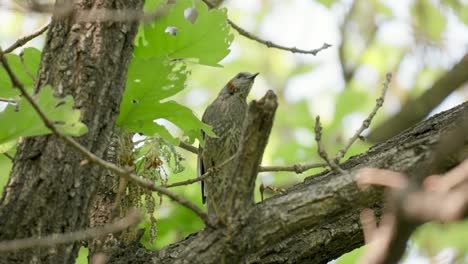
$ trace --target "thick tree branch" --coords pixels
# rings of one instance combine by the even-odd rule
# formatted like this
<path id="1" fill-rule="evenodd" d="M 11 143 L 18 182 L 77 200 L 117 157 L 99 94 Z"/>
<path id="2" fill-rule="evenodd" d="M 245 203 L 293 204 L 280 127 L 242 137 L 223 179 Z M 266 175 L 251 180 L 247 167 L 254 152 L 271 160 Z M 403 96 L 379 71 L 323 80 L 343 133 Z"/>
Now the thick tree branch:
<path id="1" fill-rule="evenodd" d="M 270 89 L 264 97 L 257 101 L 252 101 L 249 106 L 247 117 L 243 125 L 243 130 L 240 142 L 240 147 L 233 165 L 234 170 L 231 172 L 230 183 L 226 187 L 229 189 L 224 190 L 226 194 L 225 198 L 226 208 L 231 208 L 230 213 L 230 217 L 238 217 L 246 213 L 254 203 L 254 192 L 255 182 L 264 151 L 267 144 L 273 123 L 275 112 L 278 106 L 277 97 Z"/>
<path id="2" fill-rule="evenodd" d="M 157 252 L 152 252 L 148 250 L 138 249 L 148 262 L 152 261 L 164 263 L 219 263 L 221 255 L 228 251 L 238 257 L 238 263 L 268 263 L 286 261 L 300 263 L 325 263 L 363 244 L 362 227 L 358 224 L 360 211 L 364 208 L 371 208 L 379 212 L 382 205 L 383 196 L 380 188 L 370 188 L 365 191 L 359 190 L 354 180 L 355 173 L 362 167 L 386 168 L 401 172 L 413 177 L 418 176 L 414 169 L 431 154 L 443 135 L 457 126 L 455 121 L 462 116 L 468 116 L 468 102 L 455 108 L 437 115 L 425 121 L 384 143 L 375 146 L 365 153 L 354 157 L 341 165 L 347 173 L 341 174 L 331 171 L 326 171 L 312 177 L 306 178 L 304 182 L 289 189 L 284 194 L 275 196 L 255 205 L 245 216 L 241 224 L 232 226 L 228 231 L 206 229 Z M 448 160 L 441 169 L 445 171 L 459 163 L 466 157 L 466 151 L 449 155 Z M 121 261 L 134 256 L 135 251 L 120 251 L 118 256 Z M 124 263 L 111 258 L 110 263 Z M 464 149 L 468 149 L 468 142 L 463 142 Z"/>
<path id="3" fill-rule="evenodd" d="M 465 54 L 463 58 L 449 71 L 446 73 L 438 80 L 426 91 L 419 97 L 408 101 L 397 114 L 391 117 L 375 128 L 371 131 L 368 137 L 368 140 L 376 143 L 381 142 L 395 135 L 420 121 L 424 118 L 451 93 L 468 81 L 468 54 Z"/>

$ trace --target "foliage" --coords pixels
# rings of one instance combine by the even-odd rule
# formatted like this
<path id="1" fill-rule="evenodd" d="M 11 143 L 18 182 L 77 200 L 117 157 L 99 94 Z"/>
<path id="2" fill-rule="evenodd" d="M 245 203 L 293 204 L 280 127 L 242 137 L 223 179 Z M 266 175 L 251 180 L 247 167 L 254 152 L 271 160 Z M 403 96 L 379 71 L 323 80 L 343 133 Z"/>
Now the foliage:
<path id="1" fill-rule="evenodd" d="M 51 132 L 45 125 L 38 113 L 34 110 L 32 106 L 25 98 L 17 99 L 17 103 L 8 105 L 5 110 L 0 113 L 0 122 L 4 124 L 15 124 L 7 129 L 0 131 L 0 143 L 6 143 L 17 140 L 20 136 L 34 136 L 46 134 Z M 73 100 L 71 96 L 63 98 L 57 98 L 53 96 L 51 86 L 46 86 L 41 89 L 39 93 L 35 97 L 35 101 L 43 112 L 56 127 L 60 131 L 67 134 L 75 136 L 80 136 L 87 132 L 86 126 L 79 121 L 80 112 L 73 109 Z"/>
<path id="2" fill-rule="evenodd" d="M 176 102 L 166 100 L 185 89 L 187 80 L 190 73 L 188 65 L 195 63 L 211 66 L 218 66 L 219 61 L 229 53 L 229 47 L 233 37 L 226 22 L 226 10 L 209 10 L 203 2 L 197 2 L 196 7 L 199 14 L 197 19 L 193 25 L 184 18 L 184 10 L 192 6 L 192 1 L 183 0 L 170 7 L 166 15 L 153 23 L 140 28 L 139 35 L 136 41 L 137 45 L 134 51 L 134 58 L 130 64 L 127 79 L 127 84 L 122 101 L 117 124 L 128 132 L 137 132 L 146 136 L 142 145 L 134 149 L 130 159 L 135 160 L 136 172 L 144 177 L 151 179 L 164 185 L 168 180 L 169 173 L 168 168 L 174 174 L 182 171 L 181 158 L 172 145 L 178 145 L 178 140 L 162 124 L 154 122 L 162 119 L 171 123 L 181 129 L 188 142 L 193 142 L 195 138 L 202 142 L 200 130 L 213 137 L 210 127 L 201 122 L 194 114 L 191 109 Z M 128 196 L 124 198 L 123 206 L 145 208 L 149 216 L 147 226 L 149 231 L 145 237 L 145 242 L 151 244 L 156 235 L 156 221 L 154 214 L 156 205 L 154 194 L 129 183 L 128 187 Z M 164 243 L 164 228 L 158 236 L 158 243 Z M 177 33 L 165 32 L 168 27 L 175 28 Z M 161 230 L 160 225 L 164 226 L 165 220 L 158 221 L 158 229 Z M 182 217 L 196 217 L 185 213 Z M 197 228 L 201 227 L 198 220 Z"/>
<path id="3" fill-rule="evenodd" d="M 34 79 L 29 76 L 28 72 L 35 76 L 35 74 L 38 70 L 40 60 L 41 52 L 34 48 L 25 48 L 20 55 L 12 54 L 7 54 L 5 55 L 11 68 L 20 81 L 27 89 L 30 93 L 32 91 L 32 87 L 34 84 Z M 8 75 L 4 68 L 0 66 L 0 97 L 5 98 L 9 98 L 13 99 L 17 98 L 20 94 L 19 90 L 14 88 Z M 24 67 L 22 62 L 22 61 L 24 62 Z"/>
<path id="4" fill-rule="evenodd" d="M 38 113 L 34 110 L 32 106 L 24 97 L 20 96 L 19 89 L 14 88 L 9 77 L 3 67 L 0 70 L 0 97 L 12 100 L 0 114 L 0 123 L 9 125 L 0 126 L 0 153 L 4 153 L 14 147 L 19 137 L 35 136 L 52 133 L 44 124 Z M 39 107 L 61 132 L 75 136 L 80 136 L 87 132 L 86 126 L 79 121 L 80 112 L 73 109 L 73 100 L 71 96 L 63 98 L 57 98 L 53 96 L 51 87 L 47 86 L 41 88 L 40 92 L 33 96 Z M 31 48 L 26 48 L 20 55 L 10 54 L 6 56 L 9 63 L 13 71 L 29 92 L 31 92 L 35 77 L 31 74 L 37 72 L 40 58 L 40 53 L 37 49 Z"/>
<path id="5" fill-rule="evenodd" d="M 136 165 L 138 173 L 161 184 L 194 178 L 196 161 L 192 154 L 185 155 L 186 162 L 181 163 L 181 157 L 166 141 L 174 145 L 181 139 L 191 143 L 196 139 L 200 140 L 200 129 L 213 136 L 209 127 L 202 123 L 194 112 L 201 113 L 206 103 L 194 104 L 191 95 L 192 90 L 202 91 L 213 97 L 231 76 L 240 71 L 250 70 L 261 72 L 260 78 L 255 84 L 252 97 L 259 97 L 267 89 L 274 89 L 279 96 L 280 106 L 264 160 L 264 164 L 283 165 L 304 162 L 320 161 L 316 154 L 315 141 L 306 142 L 306 136 L 313 139 L 313 120 L 316 115 L 324 116 L 324 144 L 330 154 L 336 153 L 353 129 L 344 125 L 343 120 L 356 113 L 366 115 L 371 109 L 380 91 L 380 79 L 370 82 L 358 74 L 361 68 L 383 77 L 388 70 L 398 72 L 403 62 L 414 55 L 413 51 L 428 43 L 441 48 L 444 41 L 443 35 L 449 25 L 447 11 L 453 12 L 460 21 L 468 24 L 468 6 L 460 0 L 443 0 L 439 1 L 417 0 L 411 3 L 410 23 L 416 36 L 411 47 L 395 45 L 379 38 L 379 31 L 386 22 L 402 22 L 384 0 L 360 1 L 365 10 L 357 8 L 348 25 L 358 25 L 358 32 L 351 32 L 349 39 L 343 34 L 345 41 L 343 64 L 349 61 L 355 73 L 349 82 L 337 86 L 307 87 L 314 95 L 310 97 L 303 95 L 299 101 L 288 100 L 288 93 L 301 87 L 288 87 L 292 78 L 308 78 L 315 74 L 321 75 L 322 64 L 319 58 L 325 58 L 340 48 L 338 43 L 333 43 L 333 48 L 318 54 L 318 60 L 305 56 L 301 57 L 282 51 L 266 48 L 250 40 L 238 38 L 235 46 L 239 51 L 229 60 L 220 62 L 228 54 L 233 38 L 226 20 L 227 10 L 210 10 L 200 1 L 194 1 L 199 15 L 194 25 L 183 17 L 184 9 L 193 7 L 192 0 L 180 0 L 170 7 L 165 16 L 148 25 L 142 26 L 138 34 L 134 56 L 129 68 L 126 87 L 117 124 L 129 133 L 141 133 L 147 136 L 143 145 L 131 150 L 132 159 Z M 18 136 L 37 135 L 50 132 L 39 121 L 30 107 L 12 86 L 4 70 L 0 67 L 0 97 L 18 100 L 20 112 L 14 112 L 16 105 L 10 104 L 5 111 L 0 112 L 0 152 L 13 153 Z M 144 238 L 145 245 L 157 249 L 202 228 L 203 224 L 197 216 L 188 210 L 169 201 L 160 205 L 151 200 L 149 193 L 137 193 L 135 201 L 153 216 L 152 208 L 158 219 L 158 238 L 153 245 L 148 231 Z M 466 225 L 459 224 L 449 230 L 438 227 L 423 228 L 413 239 L 418 245 L 432 253 L 449 245 L 466 250 L 463 239 L 456 235 L 465 233 Z M 64 122 L 64 131 L 77 136 L 85 130 L 77 120 L 77 113 L 71 111 L 71 98 L 59 99 L 53 97 L 49 87 L 38 95 L 41 104 L 55 121 Z M 390 98 L 401 104 L 408 98 L 420 94 L 443 73 L 438 67 L 436 72 L 422 65 L 411 78 L 417 82 L 411 87 L 401 87 L 397 82 L 390 92 Z M 31 93 L 34 83 L 28 72 L 35 74 L 39 65 L 40 51 L 28 47 L 23 52 L 24 67 L 20 56 L 12 54 L 6 55 L 14 71 Z M 262 174 L 258 177 L 278 187 L 295 184 L 313 172 L 297 175 L 289 173 Z M 199 184 L 173 188 L 178 193 L 201 206 Z M 251 29 L 256 35 L 260 31 L 262 37 L 265 14 L 273 8 L 267 0 L 262 6 L 261 15 L 253 16 L 247 21 L 261 26 Z M 5 182 L 11 166 L 11 160 L 0 154 L 0 184 Z M 362 248 L 338 258 L 337 263 L 354 263 Z M 332 9 L 350 1 L 318 0 L 323 6 Z M 348 156 L 365 151 L 369 145 L 360 141 L 352 147 Z M 146 1 L 145 10 L 153 10 L 167 0 Z M 243 21 L 244 14 L 233 11 L 228 15 L 235 21 Z M 168 122 L 180 128 L 181 134 L 167 129 Z M 178 29 L 175 36 L 165 32 L 168 26 Z M 390 112 L 380 111 L 376 118 L 382 119 Z M 288 32 L 276 31 L 277 35 L 284 39 Z M 293 4 L 294 1 L 276 1 L 284 5 Z M 148 228 L 155 223 L 149 220 L 143 225 Z M 2 124 L 15 124 L 14 130 Z M 66 104 L 54 108 L 62 99 Z M 340 72 L 336 72 L 333 77 L 341 79 Z M 315 39 L 325 37 L 310 33 Z M 156 204 L 156 208 L 146 207 L 150 203 Z M 187 169 L 175 175 L 182 170 L 182 165 Z"/>
<path id="6" fill-rule="evenodd" d="M 197 21 L 193 24 L 186 20 L 183 15 L 185 9 L 192 6 L 192 0 L 179 1 L 169 9 L 167 15 L 153 23 L 142 28 L 134 53 L 134 58 L 129 69 L 127 85 L 121 107 L 121 112 L 118 119 L 117 124 L 130 132 L 138 132 L 150 136 L 157 135 L 176 145 L 178 141 L 167 130 L 164 126 L 154 123 L 155 119 L 161 118 L 169 121 L 180 128 L 188 138 L 189 143 L 196 139 L 201 140 L 200 128 L 210 135 L 213 135 L 209 127 L 201 122 L 190 109 L 174 101 L 162 101 L 177 93 L 185 88 L 187 77 L 190 72 L 186 66 L 188 58 L 200 64 L 217 66 L 219 61 L 229 53 L 228 48 L 234 37 L 229 33 L 229 28 L 226 22 L 226 10 L 209 10 L 203 2 L 197 2 L 196 7 L 199 13 Z M 165 32 L 169 26 L 177 29 L 177 34 L 173 35 Z"/>

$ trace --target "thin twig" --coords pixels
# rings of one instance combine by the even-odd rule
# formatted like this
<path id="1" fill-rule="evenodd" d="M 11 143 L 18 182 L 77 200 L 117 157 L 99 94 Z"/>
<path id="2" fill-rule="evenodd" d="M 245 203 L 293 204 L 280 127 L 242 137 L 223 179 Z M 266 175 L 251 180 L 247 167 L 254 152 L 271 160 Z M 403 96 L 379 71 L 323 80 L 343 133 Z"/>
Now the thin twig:
<path id="1" fill-rule="evenodd" d="M 14 159 L 11 155 L 6 152 L 2 153 L 2 154 L 12 161 L 14 160 Z"/>
<path id="2" fill-rule="evenodd" d="M 330 168 L 338 173 L 344 173 L 345 171 L 340 168 L 334 161 L 329 159 L 328 155 L 324 148 L 321 140 L 322 132 L 322 127 L 320 121 L 320 116 L 316 116 L 315 131 L 315 138 L 317 145 L 317 151 L 320 157 L 327 163 Z"/>
<path id="3" fill-rule="evenodd" d="M 197 148 L 193 146 L 188 144 L 181 141 L 180 141 L 178 146 L 181 148 L 186 150 L 195 154 L 198 154 L 198 148 Z"/>
<path id="4" fill-rule="evenodd" d="M 44 237 L 36 238 L 16 239 L 18 240 L 4 241 L 0 242 L 0 252 L 8 252 L 21 250 L 31 248 L 39 248 L 52 247 L 61 244 L 65 244 L 77 241 L 87 240 L 93 238 L 100 237 L 112 233 L 118 232 L 138 224 L 142 219 L 141 215 L 137 212 L 133 211 L 126 216 L 126 217 L 111 223 L 98 227 L 86 229 L 81 231 L 53 234 Z"/>
<path id="5" fill-rule="evenodd" d="M 16 100 L 5 98 L 0 97 L 0 102 L 2 102 L 16 104 L 17 102 Z"/>
<path id="6" fill-rule="evenodd" d="M 343 157 L 356 140 L 360 137 L 362 132 L 369 127 L 371 123 L 379 108 L 383 105 L 386 92 L 387 92 L 389 84 L 390 84 L 392 76 L 391 73 L 387 73 L 385 81 L 384 81 L 382 90 L 381 95 L 376 101 L 376 104 L 373 110 L 363 122 L 361 126 L 350 139 L 348 143 L 337 153 L 334 159 L 334 162 L 338 164 Z"/>
<path id="7" fill-rule="evenodd" d="M 215 224 L 208 218 L 207 214 L 194 204 L 182 196 L 179 195 L 170 191 L 166 188 L 157 185 L 152 181 L 134 174 L 128 174 L 128 178 L 140 186 L 157 192 L 167 196 L 176 202 L 192 210 L 196 214 L 209 226 L 214 226 Z"/>
<path id="8" fill-rule="evenodd" d="M 31 34 L 23 37 L 19 39 L 9 47 L 10 48 L 5 49 L 4 53 L 10 53 L 15 50 L 15 49 L 24 45 L 31 40 L 42 34 L 49 28 L 49 24 L 46 24 L 46 25 L 40 28 Z"/>
<path id="9" fill-rule="evenodd" d="M 290 172 L 294 172 L 299 174 L 304 172 L 310 169 L 315 168 L 325 167 L 328 165 L 325 163 L 309 163 L 305 164 L 298 164 L 282 166 L 259 166 L 259 172 L 279 172 L 283 171 Z M 198 154 L 198 148 L 180 141 L 178 146 L 183 149 L 195 154 Z M 190 184 L 199 181 L 204 180 L 206 172 L 205 174 L 197 178 L 185 181 L 187 184 L 182 184 L 183 182 L 180 183 L 180 185 Z M 165 187 L 175 187 L 171 184 Z"/>
<path id="10" fill-rule="evenodd" d="M 295 47 L 288 47 L 277 44 L 272 42 L 273 41 L 264 40 L 256 36 L 242 28 L 230 20 L 228 19 L 228 23 L 241 35 L 255 41 L 260 43 L 268 47 L 269 48 L 274 48 L 289 51 L 293 53 L 311 54 L 315 56 L 317 53 L 332 46 L 331 44 L 325 43 L 319 48 L 310 50 L 307 50 L 299 49 Z"/>
<path id="11" fill-rule="evenodd" d="M 259 172 L 272 172 L 289 171 L 294 172 L 298 174 L 302 173 L 308 170 L 313 168 L 317 168 L 326 167 L 328 163 L 309 163 L 305 164 L 297 164 L 286 166 L 262 166 L 259 168 Z"/>
<path id="12" fill-rule="evenodd" d="M 200 217 L 208 225 L 212 225 L 207 216 L 200 208 L 186 199 L 174 193 L 163 187 L 157 186 L 152 182 L 144 178 L 138 176 L 132 173 L 132 169 L 123 169 L 112 163 L 106 161 L 98 157 L 72 138 L 64 134 L 56 128 L 40 108 L 35 101 L 26 91 L 23 85 L 12 71 L 0 47 L 0 60 L 8 74 L 13 84 L 13 86 L 19 89 L 21 93 L 32 106 L 39 115 L 46 127 L 50 129 L 54 134 L 76 149 L 86 157 L 88 161 L 92 162 L 117 174 L 120 176 L 131 180 L 140 186 L 144 187 L 165 195 L 182 205 L 190 209 Z"/>
<path id="13" fill-rule="evenodd" d="M 23 68 L 28 76 L 30 77 L 33 82 L 37 81 L 36 80 L 35 77 L 31 72 L 25 63 L 24 58 L 24 54 L 22 51 L 19 55 L 21 64 L 22 64 Z"/>
<path id="14" fill-rule="evenodd" d="M 246 30 L 239 26 L 229 19 L 227 19 L 228 24 L 233 28 L 241 35 L 245 37 L 260 43 L 270 48 L 274 48 L 289 51 L 293 53 L 311 54 L 315 56 L 317 53 L 332 46 L 332 45 L 325 43 L 319 48 L 310 50 L 307 50 L 299 49 L 295 47 L 288 47 L 277 44 L 267 40 L 264 40 L 247 31 Z M 207 0 L 203 0 L 203 1 L 207 6 L 211 8 L 215 8 L 215 6 L 208 1 Z"/>
<path id="15" fill-rule="evenodd" d="M 235 154 L 229 158 L 221 163 L 220 165 L 210 168 L 202 175 L 196 178 L 191 179 L 184 181 L 174 183 L 164 186 L 167 188 L 169 188 L 179 186 L 187 185 L 204 180 L 205 179 L 212 175 L 221 168 L 229 163 L 235 158 L 237 154 Z"/>

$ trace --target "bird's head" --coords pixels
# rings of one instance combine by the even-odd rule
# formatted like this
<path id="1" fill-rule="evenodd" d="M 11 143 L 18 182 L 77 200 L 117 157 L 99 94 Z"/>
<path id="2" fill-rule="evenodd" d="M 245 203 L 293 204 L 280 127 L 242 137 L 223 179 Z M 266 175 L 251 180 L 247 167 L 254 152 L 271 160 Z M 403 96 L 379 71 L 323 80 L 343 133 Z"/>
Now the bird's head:
<path id="1" fill-rule="evenodd" d="M 224 88 L 221 93 L 225 93 L 233 95 L 236 95 L 244 99 L 246 99 L 249 93 L 254 82 L 255 78 L 259 73 L 256 73 L 240 72 L 233 78 L 228 82 Z"/>

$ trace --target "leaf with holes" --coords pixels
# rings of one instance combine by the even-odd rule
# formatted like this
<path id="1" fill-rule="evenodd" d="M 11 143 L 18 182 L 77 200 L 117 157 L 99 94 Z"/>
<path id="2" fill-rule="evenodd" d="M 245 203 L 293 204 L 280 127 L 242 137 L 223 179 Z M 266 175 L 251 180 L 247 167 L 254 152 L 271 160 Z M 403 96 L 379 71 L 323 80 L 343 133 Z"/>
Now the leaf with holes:
<path id="1" fill-rule="evenodd" d="M 12 141 L 22 136 L 37 136 L 52 133 L 44 124 L 38 113 L 34 110 L 32 106 L 25 98 L 20 98 L 16 105 L 8 105 L 4 111 L 0 112 L 0 124 L 5 124 L 0 127 L 0 144 Z M 73 99 L 70 95 L 64 98 L 57 98 L 52 95 L 52 90 L 49 86 L 45 86 L 41 90 L 35 97 L 36 102 L 47 117 L 51 120 L 58 130 L 66 134 L 74 136 L 84 135 L 87 131 L 87 126 L 80 122 L 80 110 L 73 110 Z"/>
<path id="2" fill-rule="evenodd" d="M 117 121 L 118 125 L 129 131 L 143 133 L 149 136 L 158 135 L 176 145 L 179 142 L 169 133 L 165 127 L 153 121 L 157 119 L 165 119 L 178 126 L 191 141 L 197 138 L 201 140 L 200 129 L 204 130 L 208 134 L 212 135 L 210 127 L 200 121 L 193 113 L 190 109 L 173 101 L 161 102 L 161 100 L 165 99 L 175 94 L 185 88 L 185 83 L 188 73 L 186 66 L 180 63 L 168 62 L 165 58 L 159 57 L 147 58 L 149 59 L 134 58 L 130 66 L 128 74 L 127 85 L 121 105 L 120 114 Z"/>
<path id="3" fill-rule="evenodd" d="M 184 17 L 184 11 L 188 8 L 194 8 L 192 1 L 188 0 L 179 0 L 176 4 L 171 7 L 166 15 L 152 24 L 144 27 L 144 32 L 137 42 L 137 46 L 134 52 L 136 57 L 148 58 L 154 56 L 164 56 L 173 59 L 182 59 L 189 58 L 196 59 L 200 64 L 214 66 L 219 66 L 218 64 L 229 52 L 229 46 L 233 39 L 233 35 L 230 32 L 230 27 L 227 23 L 226 9 L 215 9 L 209 10 L 205 3 L 199 1 L 194 5 L 199 15 L 193 24 Z M 169 27 L 177 28 L 177 34 L 170 34 L 165 31 Z"/>

